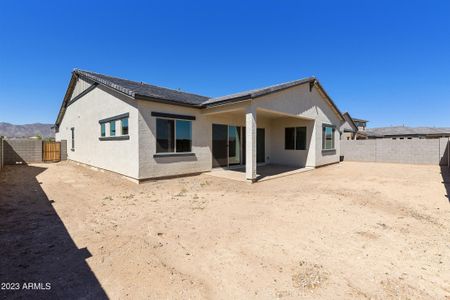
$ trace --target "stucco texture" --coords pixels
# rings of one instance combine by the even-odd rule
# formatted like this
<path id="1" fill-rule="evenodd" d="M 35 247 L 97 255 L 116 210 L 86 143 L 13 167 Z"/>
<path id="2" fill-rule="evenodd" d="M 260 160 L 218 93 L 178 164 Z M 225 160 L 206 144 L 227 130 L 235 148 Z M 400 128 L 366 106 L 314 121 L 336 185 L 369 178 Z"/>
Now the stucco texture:
<path id="1" fill-rule="evenodd" d="M 98 86 L 75 102 L 68 106 L 65 114 L 59 127 L 59 132 L 56 133 L 56 141 L 67 140 L 68 153 L 67 156 L 68 159 L 115 172 L 135 179 L 139 179 L 138 139 L 138 109 L 135 101 L 121 94 L 107 90 L 100 86 Z M 99 120 L 116 116 L 125 113 L 129 113 L 129 140 L 100 141 L 100 127 Z M 72 150 L 71 137 L 71 128 L 74 128 L 75 136 L 75 146 Z M 118 133 L 120 131 L 118 124 L 116 124 Z M 87 85 L 80 79 L 82 85 Z M 106 130 L 108 133 L 109 129 L 107 126 Z"/>
<path id="2" fill-rule="evenodd" d="M 239 103 L 204 109 L 167 104 L 154 101 L 135 100 L 118 93 L 99 86 L 82 97 L 68 107 L 56 136 L 57 140 L 68 140 L 68 159 L 76 161 L 122 174 L 135 179 L 147 179 L 203 172 L 212 170 L 212 124 L 222 124 L 246 127 L 246 113 L 250 108 L 255 112 L 256 128 L 265 128 L 265 163 L 269 163 L 302 167 L 313 167 L 338 162 L 340 153 L 339 132 L 341 121 L 338 115 L 317 88 L 310 90 L 309 85 L 301 85 L 292 88 Z M 192 154 L 187 156 L 163 157 L 156 155 L 156 117 L 152 116 L 152 112 L 186 115 L 196 117 L 192 124 Z M 99 120 L 118 115 L 129 112 L 129 140 L 99 141 L 100 129 Z M 284 150 L 284 127 L 307 126 L 307 150 Z M 335 142 L 336 148 L 332 151 L 322 151 L 322 124 L 335 125 Z M 75 88 L 77 95 L 90 86 L 80 79 Z M 71 150 L 71 127 L 75 128 L 75 150 Z M 247 164 L 251 158 L 250 154 L 246 155 Z M 247 132 L 247 140 L 253 135 Z M 248 152 L 256 156 L 256 152 Z"/>

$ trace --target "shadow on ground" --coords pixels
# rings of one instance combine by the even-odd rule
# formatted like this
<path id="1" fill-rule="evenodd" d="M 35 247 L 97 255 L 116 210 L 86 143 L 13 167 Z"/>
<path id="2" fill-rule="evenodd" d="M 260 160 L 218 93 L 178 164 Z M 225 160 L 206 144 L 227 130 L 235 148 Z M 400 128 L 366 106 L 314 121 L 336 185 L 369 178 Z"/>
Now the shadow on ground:
<path id="1" fill-rule="evenodd" d="M 442 184 L 443 183 L 445 187 L 446 191 L 446 196 L 449 200 L 450 203 L 450 168 L 447 166 L 441 166 L 441 173 L 443 180 Z"/>
<path id="2" fill-rule="evenodd" d="M 19 283 L 20 290 L 14 291 L 1 289 L 0 294 L 1 298 L 49 298 L 74 299 L 107 299 L 107 296 L 96 277 L 84 259 L 92 256 L 86 248 L 78 249 L 68 232 L 36 178 L 45 168 L 30 166 L 7 166 L 0 174 L 0 283 Z M 32 283 L 29 289 L 23 289 L 24 283 Z M 51 284 L 51 289 L 47 289 L 47 283 Z"/>

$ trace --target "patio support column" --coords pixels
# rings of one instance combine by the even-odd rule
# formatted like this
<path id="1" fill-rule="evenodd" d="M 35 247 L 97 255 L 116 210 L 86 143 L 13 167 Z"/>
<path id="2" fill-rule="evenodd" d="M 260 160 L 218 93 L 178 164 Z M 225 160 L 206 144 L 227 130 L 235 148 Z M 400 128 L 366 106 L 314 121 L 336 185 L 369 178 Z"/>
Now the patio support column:
<path id="1" fill-rule="evenodd" d="M 257 130 L 256 117 L 256 108 L 252 103 L 246 110 L 246 169 L 246 179 L 252 182 L 256 181 L 257 154 L 256 143 Z"/>

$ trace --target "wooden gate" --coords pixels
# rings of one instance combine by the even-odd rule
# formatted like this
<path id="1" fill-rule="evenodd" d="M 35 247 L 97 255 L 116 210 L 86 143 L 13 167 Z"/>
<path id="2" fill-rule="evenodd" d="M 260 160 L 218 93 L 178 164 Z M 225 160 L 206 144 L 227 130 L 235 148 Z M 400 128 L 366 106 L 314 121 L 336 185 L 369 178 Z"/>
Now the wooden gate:
<path id="1" fill-rule="evenodd" d="M 57 162 L 61 160 L 61 143 L 59 142 L 43 142 L 43 161 L 46 162 Z"/>

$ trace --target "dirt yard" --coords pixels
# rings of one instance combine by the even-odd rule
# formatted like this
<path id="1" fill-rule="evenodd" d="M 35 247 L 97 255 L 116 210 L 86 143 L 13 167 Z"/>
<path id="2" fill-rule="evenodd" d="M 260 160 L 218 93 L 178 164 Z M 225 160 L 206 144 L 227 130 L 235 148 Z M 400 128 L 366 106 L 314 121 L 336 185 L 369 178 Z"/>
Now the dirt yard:
<path id="1" fill-rule="evenodd" d="M 118 176 L 65 162 L 65 163 L 7 167 L 0 174 L 0 282 L 20 283 L 20 291 L 0 290 L 1 296 L 28 296 L 70 298 L 111 299 L 190 299 L 309 298 L 450 299 L 450 206 L 448 197 L 449 179 L 442 176 L 440 167 L 348 162 L 265 182 L 250 184 L 203 175 L 153 182 L 136 185 Z M 38 283 L 39 290 L 22 288 L 24 283 Z"/>

